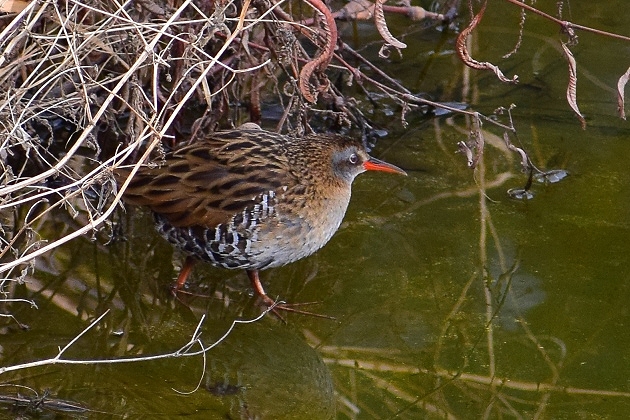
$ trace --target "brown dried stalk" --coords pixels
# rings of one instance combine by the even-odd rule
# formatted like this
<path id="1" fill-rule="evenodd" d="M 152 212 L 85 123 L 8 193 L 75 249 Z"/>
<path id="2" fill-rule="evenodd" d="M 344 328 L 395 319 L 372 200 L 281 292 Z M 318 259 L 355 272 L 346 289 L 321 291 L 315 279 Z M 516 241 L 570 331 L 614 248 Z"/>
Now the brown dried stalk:
<path id="1" fill-rule="evenodd" d="M 516 53 L 519 49 L 522 43 L 523 39 L 524 27 L 526 19 L 526 13 L 525 9 L 521 9 L 521 16 L 519 22 L 519 30 L 517 42 L 511 51 L 502 56 L 502 58 L 506 59 L 510 57 Z"/>
<path id="2" fill-rule="evenodd" d="M 313 104 L 318 100 L 311 90 L 310 79 L 315 71 L 322 72 L 327 68 L 333 56 L 338 35 L 336 23 L 332 14 L 326 5 L 319 0 L 307 0 L 310 5 L 324 18 L 325 26 L 324 35 L 325 33 L 325 47 L 320 55 L 315 58 L 304 65 L 299 76 L 299 84 L 300 90 L 305 99 Z M 326 86 L 320 86 L 316 89 L 318 93 L 326 89 Z"/>
<path id="3" fill-rule="evenodd" d="M 474 16 L 468 27 L 463 30 L 459 35 L 456 41 L 456 50 L 460 59 L 468 66 L 478 70 L 492 70 L 498 78 L 503 82 L 510 83 L 518 83 L 518 76 L 516 75 L 511 79 L 506 78 L 499 68 L 491 63 L 487 62 L 479 62 L 473 59 L 466 48 L 466 42 L 468 37 L 480 22 L 486 9 L 487 2 L 486 0 L 477 15 Z"/>

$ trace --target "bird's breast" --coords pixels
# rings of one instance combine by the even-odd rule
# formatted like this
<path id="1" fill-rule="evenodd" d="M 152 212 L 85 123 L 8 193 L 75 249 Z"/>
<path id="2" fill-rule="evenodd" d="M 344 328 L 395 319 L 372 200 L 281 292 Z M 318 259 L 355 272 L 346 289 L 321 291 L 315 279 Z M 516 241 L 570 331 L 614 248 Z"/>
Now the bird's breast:
<path id="1" fill-rule="evenodd" d="M 339 228 L 345 214 L 350 198 L 349 191 L 334 191 L 331 195 L 313 194 L 293 195 L 286 187 L 273 191 L 268 191 L 253 198 L 251 205 L 231 217 L 228 222 L 212 226 L 200 226 L 178 227 L 173 226 L 164 218 L 156 216 L 158 231 L 170 242 L 189 254 L 223 268 L 257 269 L 277 267 L 299 260 L 312 254 L 325 245 Z"/>

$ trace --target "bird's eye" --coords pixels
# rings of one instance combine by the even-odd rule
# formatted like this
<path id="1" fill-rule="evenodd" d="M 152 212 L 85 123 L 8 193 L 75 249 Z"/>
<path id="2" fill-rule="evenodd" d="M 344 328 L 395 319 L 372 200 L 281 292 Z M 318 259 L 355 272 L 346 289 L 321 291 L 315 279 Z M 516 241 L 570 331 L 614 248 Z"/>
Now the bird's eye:
<path id="1" fill-rule="evenodd" d="M 350 164 L 355 165 L 357 164 L 359 159 L 357 155 L 358 154 L 353 153 L 349 156 L 348 160 Z"/>

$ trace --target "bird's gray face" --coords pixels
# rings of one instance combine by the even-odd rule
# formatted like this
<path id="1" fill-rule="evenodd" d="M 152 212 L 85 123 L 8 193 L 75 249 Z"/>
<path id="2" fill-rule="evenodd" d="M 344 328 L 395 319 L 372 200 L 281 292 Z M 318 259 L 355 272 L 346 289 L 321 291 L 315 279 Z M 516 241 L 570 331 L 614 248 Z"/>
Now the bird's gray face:
<path id="1" fill-rule="evenodd" d="M 351 183 L 356 176 L 366 171 L 378 171 L 402 174 L 407 175 L 405 171 L 391 164 L 369 156 L 366 151 L 355 146 L 350 146 L 333 153 L 332 158 L 333 173 L 338 177 L 346 182 Z"/>
<path id="2" fill-rule="evenodd" d="M 361 173 L 366 171 L 367 169 L 364 165 L 370 158 L 368 154 L 364 151 L 355 146 L 349 146 L 339 151 L 335 151 L 332 156 L 332 161 L 333 173 L 339 178 L 348 183 L 352 183 L 355 177 Z"/>

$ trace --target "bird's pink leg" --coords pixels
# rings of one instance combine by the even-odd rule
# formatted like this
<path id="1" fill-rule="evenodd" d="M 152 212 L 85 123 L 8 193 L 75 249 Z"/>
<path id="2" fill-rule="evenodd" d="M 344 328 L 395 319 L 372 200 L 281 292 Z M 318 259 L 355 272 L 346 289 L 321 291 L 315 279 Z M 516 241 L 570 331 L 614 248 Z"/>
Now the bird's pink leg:
<path id="1" fill-rule="evenodd" d="M 272 308 L 271 312 L 281 320 L 286 322 L 282 316 L 276 310 L 281 310 L 329 319 L 336 319 L 333 317 L 300 310 L 290 307 L 292 306 L 301 305 L 299 304 L 290 304 L 282 303 L 278 304 L 267 295 L 260 281 L 259 277 L 258 270 L 246 270 L 251 283 L 256 293 L 263 301 L 266 306 Z M 309 303 L 302 303 L 302 305 L 311 304 Z M 310 303 L 316 303 L 315 301 Z"/>
<path id="2" fill-rule="evenodd" d="M 259 277 L 258 270 L 246 270 L 250 281 L 254 289 L 256 294 L 262 299 L 265 305 L 269 307 L 273 306 L 276 302 L 267 295 L 260 281 Z"/>
<path id="3" fill-rule="evenodd" d="M 195 258 L 188 256 L 185 260 L 183 267 L 181 269 L 176 282 L 173 287 L 172 293 L 176 295 L 178 291 L 182 289 L 188 277 L 192 271 L 197 261 Z"/>

